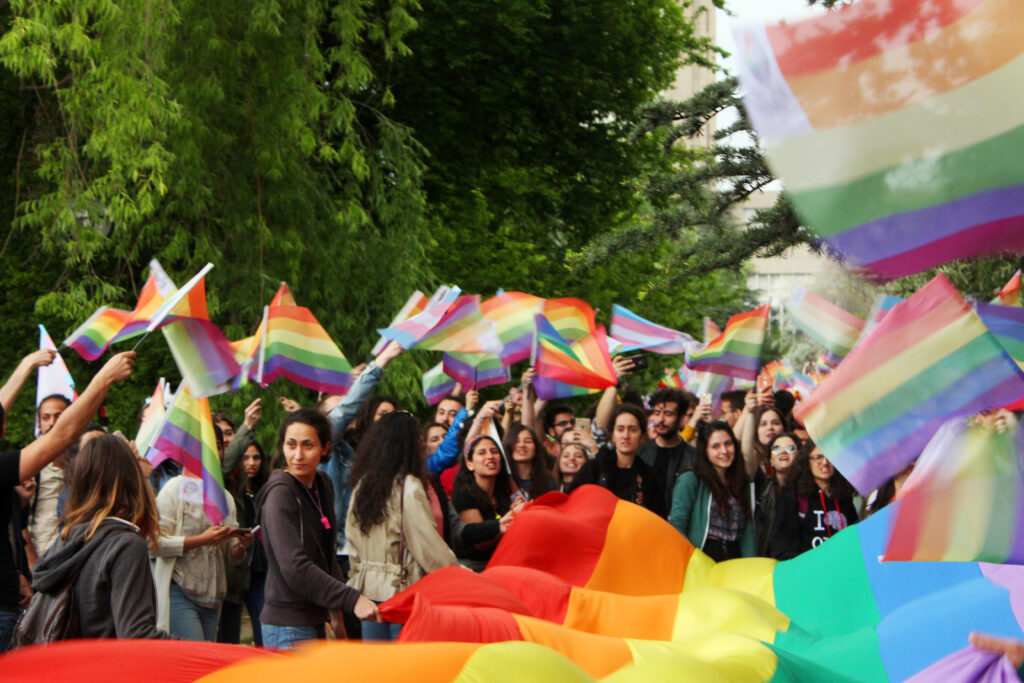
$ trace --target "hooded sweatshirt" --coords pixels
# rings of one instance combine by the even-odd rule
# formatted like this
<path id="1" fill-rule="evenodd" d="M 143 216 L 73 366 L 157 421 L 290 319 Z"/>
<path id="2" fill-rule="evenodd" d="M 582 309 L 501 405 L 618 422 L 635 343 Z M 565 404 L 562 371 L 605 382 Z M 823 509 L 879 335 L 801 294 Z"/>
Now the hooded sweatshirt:
<path id="1" fill-rule="evenodd" d="M 58 538 L 34 567 L 32 587 L 35 592 L 54 594 L 70 581 L 74 581 L 74 599 L 79 613 L 82 638 L 121 638 L 148 639 L 169 637 L 156 628 L 156 594 L 150 569 L 147 543 L 138 533 L 138 527 L 118 518 L 109 517 L 101 522 L 92 538 L 85 540 L 88 524 L 77 525 L 71 529 L 68 539 Z"/>
<path id="2" fill-rule="evenodd" d="M 319 625 L 328 620 L 328 608 L 352 613 L 360 593 L 344 583 L 336 557 L 336 531 L 325 527 L 321 519 L 335 520 L 333 488 L 326 474 L 317 470 L 315 482 L 316 494 L 293 476 L 282 470 L 273 471 L 256 499 L 257 517 L 268 562 L 268 571 L 265 586 L 265 605 L 260 617 L 263 623 L 281 626 Z"/>

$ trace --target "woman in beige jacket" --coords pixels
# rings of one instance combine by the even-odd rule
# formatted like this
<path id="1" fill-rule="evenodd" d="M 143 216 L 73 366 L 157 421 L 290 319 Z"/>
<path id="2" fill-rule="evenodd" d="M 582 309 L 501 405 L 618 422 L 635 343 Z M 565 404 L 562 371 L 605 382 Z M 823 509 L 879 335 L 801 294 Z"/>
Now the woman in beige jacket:
<path id="1" fill-rule="evenodd" d="M 388 599 L 429 573 L 444 566 L 457 564 L 457 559 L 444 540 L 427 495 L 423 444 L 417 420 L 408 412 L 388 413 L 375 422 L 360 442 L 350 477 L 353 493 L 346 520 L 346 537 L 348 541 L 351 572 L 348 584 L 370 599 L 379 603 Z M 363 640 L 395 640 L 401 625 L 363 621 L 362 626 Z"/>

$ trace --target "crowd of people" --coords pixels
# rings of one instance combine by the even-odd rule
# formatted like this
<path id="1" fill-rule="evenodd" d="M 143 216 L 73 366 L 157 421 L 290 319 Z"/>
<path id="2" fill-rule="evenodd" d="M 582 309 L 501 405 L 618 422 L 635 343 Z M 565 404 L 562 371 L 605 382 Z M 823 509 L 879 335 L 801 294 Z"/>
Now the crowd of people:
<path id="1" fill-rule="evenodd" d="M 660 389 L 646 398 L 627 388 L 633 361 L 619 356 L 613 362 L 620 385 L 607 389 L 582 417 L 566 404 L 537 401 L 530 368 L 504 400 L 481 403 L 475 390 L 442 398 L 425 422 L 405 410 L 397 399 L 375 392 L 388 364 L 403 350 L 393 341 L 371 362 L 360 368 L 346 396 L 325 396 L 312 408 L 281 398 L 286 411 L 272 451 L 258 442 L 256 428 L 263 414 L 259 398 L 247 408 L 240 425 L 224 412 L 213 415 L 228 503 L 228 516 L 214 525 L 207 516 L 200 487 L 172 459 L 152 468 L 127 439 L 90 423 L 111 385 L 130 377 L 134 352 L 113 356 L 73 404 L 60 395 L 46 398 L 37 409 L 39 437 L 19 451 L 0 454 L 0 522 L 9 528 L 11 543 L 0 544 L 0 649 L 25 641 L 45 604 L 31 595 L 53 596 L 70 586 L 79 619 L 79 637 L 168 638 L 239 643 L 244 611 L 249 614 L 255 645 L 286 650 L 297 642 L 334 636 L 370 640 L 395 640 L 401 625 L 382 622 L 378 605 L 433 571 L 452 564 L 480 572 L 526 503 L 546 494 L 593 483 L 664 518 L 695 546 L 717 561 L 756 556 L 786 559 L 813 548 L 891 500 L 906 473 L 881 489 L 867 508 L 793 417 L 793 395 L 767 387 L 724 394 L 716 415 L 710 400 L 676 389 Z M 38 351 L 24 358 L 0 392 L 0 408 L 8 408 L 34 369 L 53 361 L 53 351 Z M 15 635 L 20 612 L 29 609 Z"/>

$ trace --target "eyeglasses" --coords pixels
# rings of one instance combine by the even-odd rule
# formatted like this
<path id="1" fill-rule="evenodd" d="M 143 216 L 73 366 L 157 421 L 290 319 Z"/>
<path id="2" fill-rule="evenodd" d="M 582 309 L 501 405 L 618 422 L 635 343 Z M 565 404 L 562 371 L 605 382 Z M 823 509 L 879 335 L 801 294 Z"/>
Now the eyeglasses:
<path id="1" fill-rule="evenodd" d="M 573 420 L 563 420 L 555 423 L 555 427 L 563 427 L 575 425 Z"/>
<path id="2" fill-rule="evenodd" d="M 771 450 L 772 454 L 778 455 L 784 452 L 790 454 L 794 454 L 797 450 L 797 446 L 794 444 L 775 444 Z"/>
<path id="3" fill-rule="evenodd" d="M 817 462 L 827 458 L 825 455 L 821 453 L 820 453 L 809 456 L 809 460 Z"/>

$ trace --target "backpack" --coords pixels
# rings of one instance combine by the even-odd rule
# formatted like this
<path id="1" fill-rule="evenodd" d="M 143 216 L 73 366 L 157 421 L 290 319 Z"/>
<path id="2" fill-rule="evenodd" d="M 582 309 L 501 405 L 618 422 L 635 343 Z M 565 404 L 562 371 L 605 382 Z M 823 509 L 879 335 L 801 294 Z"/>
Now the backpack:
<path id="1" fill-rule="evenodd" d="M 68 582 L 54 594 L 40 593 L 34 594 L 27 609 L 18 621 L 15 634 L 14 647 L 37 644 L 43 644 L 58 641 L 79 638 L 81 634 L 78 610 L 74 595 L 74 580 Z"/>

